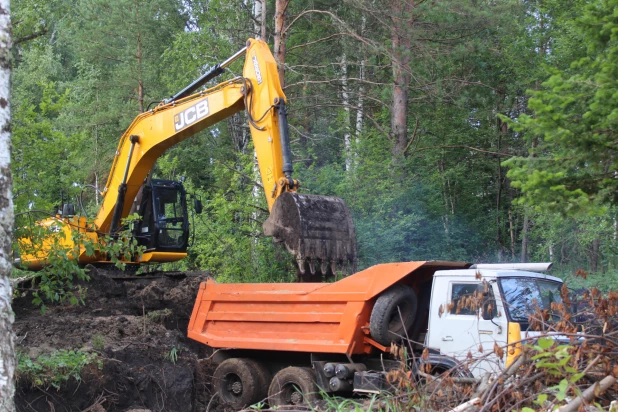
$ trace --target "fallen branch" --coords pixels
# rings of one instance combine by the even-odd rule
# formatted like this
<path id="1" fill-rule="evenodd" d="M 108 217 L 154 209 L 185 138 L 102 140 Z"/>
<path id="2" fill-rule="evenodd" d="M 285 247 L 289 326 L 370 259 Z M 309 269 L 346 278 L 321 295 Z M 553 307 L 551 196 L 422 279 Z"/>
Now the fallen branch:
<path id="1" fill-rule="evenodd" d="M 585 402 L 588 403 L 597 396 L 612 386 L 616 382 L 616 378 L 612 376 L 607 376 L 599 382 L 596 382 L 585 390 L 582 395 L 574 399 L 566 405 L 560 408 L 557 412 L 577 412 L 582 404 Z"/>
<path id="2" fill-rule="evenodd" d="M 478 384 L 482 381 L 477 378 L 461 377 L 449 377 L 448 380 L 454 383 L 467 384 Z M 438 376 L 432 375 L 419 371 L 418 372 L 419 376 L 425 377 L 428 381 L 440 383 L 444 381 L 444 379 Z"/>
<path id="3" fill-rule="evenodd" d="M 480 403 L 480 398 L 476 397 L 464 403 L 463 403 L 452 409 L 448 412 L 462 412 L 469 408 L 470 407 L 474 406 Z"/>

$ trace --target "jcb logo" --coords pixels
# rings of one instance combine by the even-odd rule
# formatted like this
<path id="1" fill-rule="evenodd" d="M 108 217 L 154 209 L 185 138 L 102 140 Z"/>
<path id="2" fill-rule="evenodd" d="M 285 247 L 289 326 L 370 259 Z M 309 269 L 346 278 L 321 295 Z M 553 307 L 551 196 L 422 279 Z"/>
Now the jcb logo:
<path id="1" fill-rule="evenodd" d="M 254 68 L 255 74 L 256 74 L 256 78 L 258 85 L 262 83 L 262 79 L 261 72 L 259 67 L 258 60 L 256 55 L 253 55 L 252 60 Z"/>
<path id="2" fill-rule="evenodd" d="M 179 113 L 174 116 L 174 121 L 175 131 L 177 132 L 205 117 L 209 114 L 208 100 L 205 99 Z"/>

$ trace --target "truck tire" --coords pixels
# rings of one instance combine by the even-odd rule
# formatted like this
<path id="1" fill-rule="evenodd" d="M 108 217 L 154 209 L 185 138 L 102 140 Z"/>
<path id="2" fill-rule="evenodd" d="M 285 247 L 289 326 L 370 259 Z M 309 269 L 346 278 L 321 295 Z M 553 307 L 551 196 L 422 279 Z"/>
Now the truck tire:
<path id="1" fill-rule="evenodd" d="M 217 368 L 213 376 L 213 386 L 224 402 L 238 410 L 249 406 L 260 401 L 260 377 L 251 360 L 239 358 L 232 358 L 224 361 Z"/>
<path id="2" fill-rule="evenodd" d="M 415 319 L 418 305 L 417 300 L 417 296 L 413 289 L 405 285 L 397 284 L 384 291 L 377 299 L 370 316 L 370 331 L 372 338 L 382 345 L 388 346 L 393 342 L 400 342 L 406 335 L 406 331 L 409 330 Z"/>
<path id="3" fill-rule="evenodd" d="M 315 374 L 312 368 L 302 367 L 288 367 L 278 372 L 274 377 L 268 391 L 269 399 L 269 404 L 271 408 L 289 405 L 299 406 L 303 405 L 308 406 L 314 405 L 318 398 L 318 389 L 315 383 Z"/>
<path id="4" fill-rule="evenodd" d="M 421 342 L 420 336 L 423 331 L 421 328 L 427 326 L 427 322 L 429 314 L 432 283 L 429 281 L 419 288 L 419 296 L 417 308 L 417 312 L 415 318 L 414 323 L 408 331 L 409 337 L 413 342 Z"/>
<path id="5" fill-rule="evenodd" d="M 256 395 L 257 399 L 254 403 L 264 401 L 266 401 L 268 394 L 268 388 L 271 383 L 272 379 L 272 375 L 267 367 L 261 362 L 257 360 L 253 359 L 244 359 L 254 370 L 258 379 L 258 383 Z"/>

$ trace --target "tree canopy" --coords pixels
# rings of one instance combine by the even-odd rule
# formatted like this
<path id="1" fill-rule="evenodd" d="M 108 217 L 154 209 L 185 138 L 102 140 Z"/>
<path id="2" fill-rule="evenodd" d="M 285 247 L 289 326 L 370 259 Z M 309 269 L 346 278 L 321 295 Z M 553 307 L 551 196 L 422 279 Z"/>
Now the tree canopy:
<path id="1" fill-rule="evenodd" d="M 433 259 L 484 261 L 551 260 L 564 270 L 583 267 L 594 272 L 616 269 L 616 130 L 617 28 L 616 0 L 504 0 L 482 4 L 472 1 L 380 1 L 204 0 L 186 1 L 150 0 L 18 0 L 14 2 L 13 172 L 15 212 L 50 211 L 63 199 L 83 200 L 86 213 L 95 214 L 101 199 L 91 187 L 104 186 L 119 138 L 135 116 L 178 90 L 243 47 L 248 37 L 264 36 L 279 62 L 288 99 L 295 174 L 306 193 L 341 196 L 350 208 L 356 224 L 361 269 L 380 262 Z M 179 269 L 200 268 L 212 270 L 222 281 L 279 281 L 293 278 L 293 263 L 260 231 L 268 210 L 257 173 L 246 115 L 240 112 L 168 150 L 152 170 L 155 177 L 177 179 L 184 175 L 186 188 L 204 200 L 205 212 L 193 217 L 194 239 L 188 258 L 172 266 Z M 242 63 L 236 62 L 209 86 L 241 74 Z"/>
<path id="2" fill-rule="evenodd" d="M 531 92 L 528 104 L 531 114 L 522 114 L 514 124 L 516 130 L 524 135 L 531 147 L 529 156 L 510 159 L 505 164 L 512 167 L 508 175 L 513 181 L 514 187 L 522 189 L 523 195 L 521 200 L 540 209 L 566 213 L 589 212 L 617 203 L 618 199 L 618 104 L 618 1 L 606 0 L 587 5 L 581 18 L 566 22 L 585 49 L 584 56 L 574 59 L 570 66 L 562 69 L 548 65 L 546 70 L 550 76 L 542 85 L 541 89 Z"/>

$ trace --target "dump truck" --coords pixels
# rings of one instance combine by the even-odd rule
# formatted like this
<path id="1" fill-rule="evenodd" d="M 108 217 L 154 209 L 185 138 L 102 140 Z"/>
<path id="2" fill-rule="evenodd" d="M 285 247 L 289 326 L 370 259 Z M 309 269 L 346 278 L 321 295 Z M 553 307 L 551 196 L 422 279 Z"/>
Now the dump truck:
<path id="1" fill-rule="evenodd" d="M 312 404 L 321 393 L 377 393 L 390 389 L 387 373 L 402 368 L 402 353 L 406 353 L 405 370 L 414 374 L 451 372 L 456 377 L 479 377 L 487 371 L 496 371 L 510 364 L 521 349 L 522 331 L 529 334 L 529 315 L 539 308 L 550 309 L 552 302 L 561 302 L 561 279 L 543 273 L 552 264 L 476 264 L 442 261 L 422 261 L 376 265 L 333 283 L 219 284 L 211 280 L 201 284 L 188 329 L 190 338 L 216 349 L 219 364 L 214 374 L 214 387 L 224 401 L 239 409 L 268 398 L 270 406 Z M 502 356 L 492 352 L 496 346 L 502 348 Z"/>

